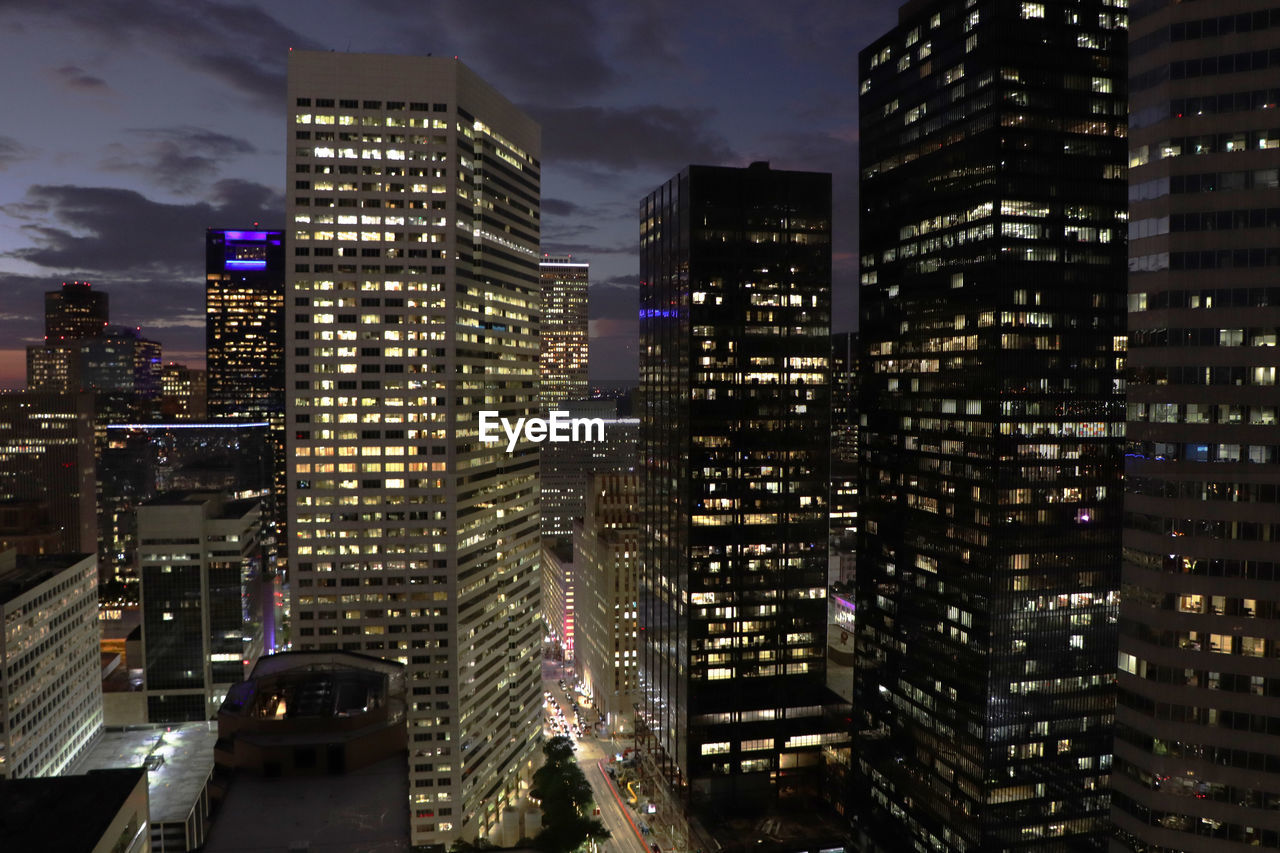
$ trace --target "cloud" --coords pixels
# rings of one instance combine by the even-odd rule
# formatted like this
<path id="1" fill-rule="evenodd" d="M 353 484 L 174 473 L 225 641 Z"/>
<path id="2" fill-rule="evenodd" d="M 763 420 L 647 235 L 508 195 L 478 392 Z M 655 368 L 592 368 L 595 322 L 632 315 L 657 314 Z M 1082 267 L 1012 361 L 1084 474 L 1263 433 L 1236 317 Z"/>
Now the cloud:
<path id="1" fill-rule="evenodd" d="M 613 321 L 626 320 L 634 327 L 638 320 L 639 292 L 639 275 L 620 275 L 601 280 L 590 284 L 588 308 L 590 320 Z"/>
<path id="2" fill-rule="evenodd" d="M 158 51 L 184 65 L 220 81 L 243 94 L 265 109 L 279 110 L 285 92 L 285 64 L 287 47 L 311 48 L 319 46 L 259 7 L 245 3 L 220 3 L 216 5 L 140 0 L 83 3 L 78 0 L 43 0 L 37 4 L 21 0 L 0 0 L 0 12 L 19 20 L 43 18 L 57 27 L 76 27 L 118 51 L 129 52 L 143 47 Z"/>
<path id="3" fill-rule="evenodd" d="M 27 158 L 30 152 L 16 140 L 7 136 L 0 136 L 0 172 L 14 163 Z"/>
<path id="4" fill-rule="evenodd" d="M 216 175 L 231 158 L 256 152 L 256 147 L 246 140 L 197 127 L 182 126 L 178 127 L 134 130 L 128 132 L 137 142 L 129 143 L 113 143 L 107 147 L 108 154 L 99 165 L 107 171 L 134 173 L 150 179 L 157 185 L 176 192 L 189 192 Z"/>
<path id="5" fill-rule="evenodd" d="M 575 107 L 533 106 L 526 108 L 543 126 L 543 160 L 591 164 L 617 169 L 652 168 L 671 171 L 692 163 L 718 164 L 732 160 L 735 156 L 727 141 L 709 126 L 713 113 L 709 110 L 649 105 L 626 107 L 582 106 Z"/>
<path id="6" fill-rule="evenodd" d="M 207 228 L 254 222 L 274 223 L 283 221 L 283 199 L 271 188 L 241 180 L 225 180 L 215 183 L 209 200 L 185 204 L 168 204 L 154 201 L 133 190 L 98 187 L 36 185 L 29 188 L 23 200 L 0 209 L 24 223 L 21 228 L 33 244 L 13 250 L 6 255 L 73 277 L 111 278 L 117 274 L 146 279 L 203 270 L 203 234 Z"/>
<path id="7" fill-rule="evenodd" d="M 563 199 L 553 198 L 543 198 L 541 201 L 541 211 L 543 215 L 560 216 L 566 217 L 570 216 L 581 215 L 584 213 L 582 206 L 571 201 Z"/>
<path id="8" fill-rule="evenodd" d="M 51 69 L 51 73 L 57 82 L 69 89 L 87 92 L 105 92 L 111 89 L 103 78 L 88 73 L 84 68 L 68 64 L 55 69 Z"/>
<path id="9" fill-rule="evenodd" d="M 457 55 L 509 98 L 542 102 L 597 95 L 621 83 L 625 77 L 602 45 L 601 33 L 611 25 L 598 0 L 559 0 L 553 3 L 510 2 L 480 13 L 472 0 L 432 0 L 427 14 L 421 0 L 369 0 L 365 7 L 395 24 L 391 36 L 397 48 L 414 53 L 433 52 L 437 55 Z"/>

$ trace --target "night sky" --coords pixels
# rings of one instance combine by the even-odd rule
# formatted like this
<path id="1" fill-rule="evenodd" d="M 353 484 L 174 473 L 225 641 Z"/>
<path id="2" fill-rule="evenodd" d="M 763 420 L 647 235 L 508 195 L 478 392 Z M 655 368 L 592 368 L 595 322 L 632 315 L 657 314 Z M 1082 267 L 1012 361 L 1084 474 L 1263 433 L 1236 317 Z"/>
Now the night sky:
<path id="1" fill-rule="evenodd" d="M 679 0 L 508 2 L 417 0 L 241 3 L 84 0 L 0 0 L 0 79 L 4 80 L 0 126 L 0 389 L 24 385 L 24 346 L 42 338 L 42 294 L 65 280 L 88 280 L 111 293 L 112 322 L 142 327 L 144 335 L 163 342 L 166 361 L 202 364 L 204 231 L 207 227 L 284 226 L 285 64 L 288 47 L 457 56 L 543 125 L 543 251 L 572 254 L 591 263 L 592 378 L 634 380 L 636 361 L 638 203 L 643 196 L 689 163 L 737 165 L 768 159 L 773 167 L 834 173 L 835 329 L 852 329 L 856 311 L 856 52 L 895 23 L 897 3 L 868 0 L 691 2 Z"/>

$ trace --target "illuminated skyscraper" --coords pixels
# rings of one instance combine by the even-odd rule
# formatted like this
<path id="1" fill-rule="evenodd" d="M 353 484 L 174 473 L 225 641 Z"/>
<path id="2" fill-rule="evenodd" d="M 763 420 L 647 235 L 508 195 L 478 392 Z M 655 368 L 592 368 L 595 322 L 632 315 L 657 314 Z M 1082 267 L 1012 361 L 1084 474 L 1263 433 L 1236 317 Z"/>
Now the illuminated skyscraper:
<path id="1" fill-rule="evenodd" d="M 56 546 L 48 549 L 66 553 L 92 552 L 97 551 L 95 486 L 93 397 L 88 394 L 18 392 L 0 395 L 0 501 L 9 504 L 27 504 L 50 523 L 51 533 L 56 534 Z"/>
<path id="2" fill-rule="evenodd" d="M 264 536 L 282 541 L 286 538 L 284 502 L 286 476 L 284 426 L 285 395 L 284 332 L 285 247 L 282 231 L 209 229 L 206 234 L 206 388 L 207 410 L 209 418 L 270 423 L 274 456 L 274 494 L 266 509 L 272 523 Z"/>
<path id="3" fill-rule="evenodd" d="M 530 770 L 541 726 L 537 445 L 524 441 L 515 448 L 479 442 L 479 411 L 491 409 L 512 420 L 538 412 L 540 130 L 536 124 L 456 59 L 296 51 L 289 56 L 290 270 L 287 274 L 288 406 L 290 569 L 295 647 L 357 651 L 406 662 L 413 700 L 409 712 L 412 841 L 436 849 L 489 832 L 516 793 L 518 777 Z"/>
<path id="4" fill-rule="evenodd" d="M 100 335 L 107 324 L 109 315 L 109 296 L 101 290 L 93 290 L 90 282 L 63 282 L 60 289 L 45 293 L 45 339 L 43 344 L 27 347 L 28 390 L 73 393 L 81 389 L 79 370 L 80 341 Z"/>
<path id="5" fill-rule="evenodd" d="M 1203 853 L 1280 849 L 1280 631 L 1280 430 L 1279 337 L 1280 333 L 1280 153 L 1276 117 L 1280 55 L 1280 8 L 1246 0 L 1219 0 L 1213 3 L 1130 3 L 1129 232 L 1129 368 L 1123 580 L 1112 814 L 1117 838 L 1112 850 Z"/>
<path id="6" fill-rule="evenodd" d="M 284 403 L 284 289 L 285 263 L 282 231 L 208 229 L 206 237 L 206 331 L 208 408 L 211 417 L 282 423 Z"/>
<path id="7" fill-rule="evenodd" d="M 542 297 L 541 351 L 540 364 L 541 400 L 544 408 L 550 410 L 563 401 L 585 399 L 588 395 L 588 352 L 589 348 L 588 303 L 589 263 L 572 260 L 571 256 L 560 257 L 544 256 L 539 264 Z"/>
<path id="8" fill-rule="evenodd" d="M 827 570 L 830 415 L 831 184 L 829 174 L 777 171 L 759 162 L 747 168 L 690 166 L 641 202 L 640 385 L 644 515 L 639 592 L 641 706 L 636 732 L 645 760 L 680 799 L 698 808 L 755 809 L 800 783 L 819 761 L 822 745 L 846 739 L 848 733 L 828 732 L 823 715 Z"/>
<path id="9" fill-rule="evenodd" d="M 915 0 L 901 7 L 898 26 L 860 53 L 861 285 L 861 506 L 856 578 L 855 806 L 876 850 L 1079 852 L 1106 844 L 1116 657 L 1125 330 L 1125 4 L 1102 0 L 1073 3 Z"/>

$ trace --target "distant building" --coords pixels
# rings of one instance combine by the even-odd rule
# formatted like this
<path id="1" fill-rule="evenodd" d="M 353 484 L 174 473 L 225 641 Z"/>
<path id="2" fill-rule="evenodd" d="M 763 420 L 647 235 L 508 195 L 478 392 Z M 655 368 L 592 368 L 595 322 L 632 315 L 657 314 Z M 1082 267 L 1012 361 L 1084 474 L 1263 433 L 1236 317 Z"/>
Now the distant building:
<path id="1" fill-rule="evenodd" d="M 160 344 L 143 337 L 138 329 L 125 326 L 107 326 L 98 336 L 85 340 L 81 346 L 81 382 L 84 390 L 110 394 L 130 394 L 146 400 L 156 399 L 161 394 L 163 374 Z"/>
<path id="2" fill-rule="evenodd" d="M 150 846 L 147 771 L 141 767 L 100 771 L 80 775 L 0 780 L 0 833 L 5 849 L 17 851 L 57 851 L 61 853 L 145 853 L 173 849 Z"/>
<path id="3" fill-rule="evenodd" d="M 180 422 L 107 424 L 98 464 L 100 541 L 100 568 L 103 582 L 112 581 L 121 586 L 131 600 L 136 600 L 137 562 L 137 507 L 154 497 L 168 491 L 220 491 L 238 498 L 259 497 L 265 506 L 271 506 L 274 456 L 267 422 Z M 268 572 L 274 571 L 274 557 L 279 547 L 272 531 L 267 528 L 259 533 Z"/>
<path id="4" fill-rule="evenodd" d="M 640 389 L 644 496 L 639 591 L 641 709 L 636 725 L 638 747 L 676 799 L 702 810 L 759 811 L 786 791 L 813 790 L 823 746 L 849 737 L 824 718 L 830 437 L 831 179 L 829 174 L 778 170 L 760 162 L 745 168 L 690 166 L 649 194 L 640 208 Z"/>
<path id="5" fill-rule="evenodd" d="M 206 371 L 171 362 L 163 367 L 159 416 L 164 419 L 201 421 L 207 417 L 206 382 Z"/>
<path id="6" fill-rule="evenodd" d="M 263 594 L 263 557 L 259 534 L 261 506 L 257 499 L 229 500 L 215 492 L 172 492 L 158 496 L 138 508 L 138 530 L 143 664 L 148 723 L 209 720 L 220 706 L 230 685 L 242 681 L 262 652 L 261 598 Z"/>
<path id="7" fill-rule="evenodd" d="M 858 379 L 858 337 L 856 333 L 832 334 L 832 410 L 830 516 L 830 557 L 829 580 L 838 583 L 852 582 L 855 574 L 859 494 L 857 460 L 857 447 L 860 416 L 857 403 Z"/>
<path id="8" fill-rule="evenodd" d="M 539 264 L 542 296 L 540 378 L 540 399 L 544 409 L 550 410 L 567 400 L 580 400 L 588 397 L 588 366 L 589 344 L 588 307 L 589 263 L 573 260 L 571 256 L 555 257 L 544 255 Z"/>
<path id="9" fill-rule="evenodd" d="M 574 657 L 574 622 L 575 618 L 574 557 L 572 542 L 565 539 L 555 540 L 543 539 L 541 553 L 542 573 L 541 599 L 543 620 L 550 640 L 549 654 L 562 661 L 572 661 Z"/>
<path id="10" fill-rule="evenodd" d="M 283 231 L 254 229 L 209 229 L 206 233 L 206 392 L 208 417 L 216 420 L 267 421 L 272 429 L 274 500 L 270 506 L 269 517 L 274 534 L 283 541 L 286 517 L 284 495 L 286 473 L 284 423 L 285 397 L 285 252 Z"/>
<path id="11" fill-rule="evenodd" d="M 41 530 L 57 534 L 56 552 L 97 552 L 94 450 L 94 415 L 92 395 L 29 391 L 0 394 L 0 503 L 22 502 L 31 505 L 32 518 L 46 518 L 48 527 Z"/>
<path id="12" fill-rule="evenodd" d="M 617 416 L 617 400 L 563 400 L 551 409 L 568 412 L 571 418 L 599 419 L 602 424 L 603 441 L 546 442 L 542 445 L 541 462 L 541 531 L 544 539 L 572 538 L 574 521 L 583 517 L 586 492 L 590 477 L 597 473 L 634 471 L 638 463 L 639 418 Z"/>
<path id="13" fill-rule="evenodd" d="M 63 282 L 61 289 L 45 292 L 45 335 L 48 342 L 72 341 L 95 337 L 100 334 L 109 321 L 109 295 L 101 290 L 94 290 L 90 282 Z"/>
<path id="14" fill-rule="evenodd" d="M 633 732 L 634 706 L 638 700 L 639 645 L 637 615 L 637 599 L 641 530 L 640 500 L 643 492 L 638 472 L 597 474 L 589 480 L 584 516 L 575 526 L 574 552 L 575 588 L 574 658 L 576 670 L 590 695 L 600 718 L 610 732 Z"/>
<path id="15" fill-rule="evenodd" d="M 96 562 L 92 554 L 55 555 L 36 558 L 20 558 L 12 551 L 0 552 L 0 624 L 4 633 L 0 650 L 0 777 L 21 778 L 63 774 L 101 736 L 103 723 L 100 652 L 98 642 Z"/>
<path id="16" fill-rule="evenodd" d="M 27 347 L 28 390 L 61 393 L 73 393 L 81 389 L 80 366 L 80 341 L 101 335 L 109 319 L 109 298 L 103 290 L 93 290 L 89 282 L 63 282 L 61 289 L 45 292 L 45 338 L 43 344 Z"/>

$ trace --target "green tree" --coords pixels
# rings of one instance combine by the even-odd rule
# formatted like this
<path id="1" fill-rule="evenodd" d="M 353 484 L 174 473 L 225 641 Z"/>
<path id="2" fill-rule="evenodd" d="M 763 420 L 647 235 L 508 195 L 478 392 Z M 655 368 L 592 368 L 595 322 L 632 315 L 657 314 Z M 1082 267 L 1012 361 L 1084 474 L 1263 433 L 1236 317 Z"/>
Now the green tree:
<path id="1" fill-rule="evenodd" d="M 599 820 L 590 816 L 592 801 L 591 787 L 575 759 L 572 742 L 566 737 L 560 736 L 549 740 L 543 747 L 545 764 L 534 773 L 530 794 L 540 800 L 544 817 L 543 829 L 534 840 L 534 846 L 545 853 L 570 853 L 579 849 L 590 839 L 606 839 L 611 835 Z"/>

